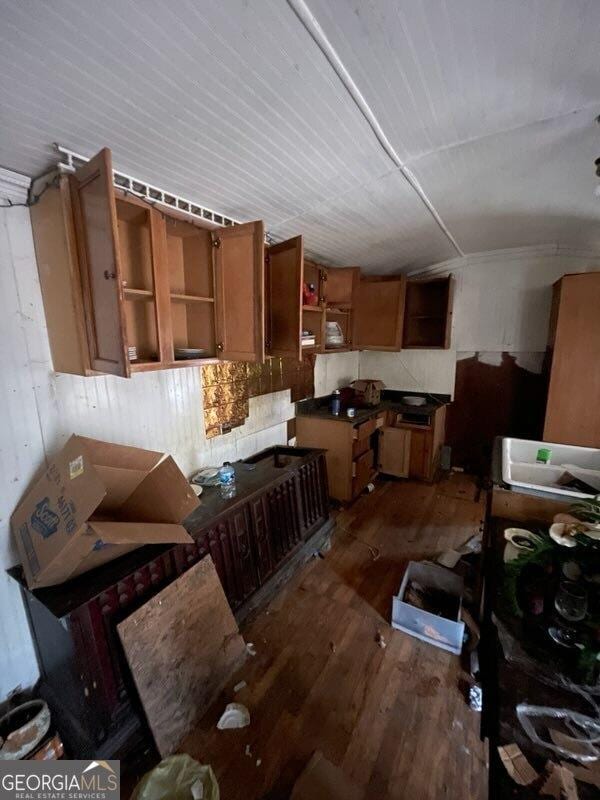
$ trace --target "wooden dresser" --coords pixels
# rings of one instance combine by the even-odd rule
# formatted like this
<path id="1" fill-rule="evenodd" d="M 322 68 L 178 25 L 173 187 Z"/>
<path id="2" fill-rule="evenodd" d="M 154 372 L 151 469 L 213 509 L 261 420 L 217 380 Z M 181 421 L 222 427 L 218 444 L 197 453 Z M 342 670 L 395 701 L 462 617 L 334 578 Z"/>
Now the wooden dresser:
<path id="1" fill-rule="evenodd" d="M 217 487 L 205 490 L 201 504 L 183 523 L 196 542 L 188 545 L 146 546 L 62 585 L 34 591 L 27 590 L 19 567 L 8 571 L 21 585 L 40 668 L 42 696 L 47 700 L 71 758 L 125 758 L 153 746 L 116 630 L 115 625 L 207 554 L 212 557 L 227 596 L 238 620 L 273 594 L 299 564 L 320 547 L 334 525 L 329 516 L 326 464 L 323 450 L 276 447 L 236 464 L 236 496 L 225 500 Z"/>

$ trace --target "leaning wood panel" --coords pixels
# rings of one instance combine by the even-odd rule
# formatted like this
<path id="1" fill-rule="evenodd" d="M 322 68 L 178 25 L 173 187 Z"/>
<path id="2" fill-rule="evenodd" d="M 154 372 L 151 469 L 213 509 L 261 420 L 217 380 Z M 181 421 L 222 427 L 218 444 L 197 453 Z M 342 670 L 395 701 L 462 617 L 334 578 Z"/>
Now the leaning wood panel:
<path id="1" fill-rule="evenodd" d="M 242 663 L 246 650 L 211 558 L 206 557 L 123 621 L 117 627 L 134 680 L 159 752 L 164 757 L 176 750 L 183 737 L 193 729 L 234 671 Z"/>

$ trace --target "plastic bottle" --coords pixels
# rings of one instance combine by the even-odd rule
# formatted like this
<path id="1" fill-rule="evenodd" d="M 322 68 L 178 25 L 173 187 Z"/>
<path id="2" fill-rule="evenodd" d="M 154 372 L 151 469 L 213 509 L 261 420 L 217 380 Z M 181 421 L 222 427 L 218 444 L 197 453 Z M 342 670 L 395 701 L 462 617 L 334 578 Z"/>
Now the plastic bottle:
<path id="1" fill-rule="evenodd" d="M 218 473 L 219 483 L 221 487 L 228 486 L 234 486 L 236 477 L 235 474 L 235 470 L 230 462 L 224 462 L 223 466 L 219 469 Z"/>
<path id="2" fill-rule="evenodd" d="M 330 410 L 331 414 L 337 416 L 340 414 L 341 406 L 341 399 L 339 390 L 334 390 L 331 396 L 330 403 Z"/>

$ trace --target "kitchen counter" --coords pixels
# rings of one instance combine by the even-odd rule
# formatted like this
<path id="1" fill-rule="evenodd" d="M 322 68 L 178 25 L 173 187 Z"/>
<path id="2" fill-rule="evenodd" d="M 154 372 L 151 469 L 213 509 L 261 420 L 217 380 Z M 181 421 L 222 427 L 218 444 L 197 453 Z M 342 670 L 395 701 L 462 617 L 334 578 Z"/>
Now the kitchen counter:
<path id="1" fill-rule="evenodd" d="M 414 406 L 401 402 L 401 397 L 408 395 L 418 395 L 418 393 L 405 392 L 390 390 L 384 390 L 381 402 L 375 406 L 356 408 L 356 413 L 354 417 L 348 417 L 344 409 L 338 417 L 329 411 L 330 396 L 321 397 L 302 401 L 296 404 L 296 416 L 308 416 L 353 424 L 360 423 L 384 411 L 417 415 L 423 417 L 432 416 L 439 407 L 446 405 L 450 402 L 450 397 L 446 395 L 427 395 L 431 400 L 424 405 Z"/>

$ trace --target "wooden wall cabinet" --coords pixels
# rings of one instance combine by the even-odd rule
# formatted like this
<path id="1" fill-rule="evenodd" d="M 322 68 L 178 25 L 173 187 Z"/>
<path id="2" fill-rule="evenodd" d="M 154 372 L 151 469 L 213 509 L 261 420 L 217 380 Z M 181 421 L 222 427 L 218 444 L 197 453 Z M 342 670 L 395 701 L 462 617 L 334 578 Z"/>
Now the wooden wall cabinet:
<path id="1" fill-rule="evenodd" d="M 355 295 L 361 269 L 357 267 L 328 268 L 305 259 L 303 283 L 314 284 L 319 301 L 316 306 L 306 305 L 302 306 L 302 329 L 312 332 L 316 339 L 316 344 L 302 348 L 304 353 L 318 353 L 341 352 L 354 349 L 353 332 L 353 314 Z M 326 340 L 327 322 L 334 322 L 338 324 L 344 338 L 344 344 L 337 346 L 328 346 Z"/>
<path id="2" fill-rule="evenodd" d="M 402 344 L 402 334 L 406 280 L 404 276 L 361 276 L 355 293 L 354 312 L 354 328 L 353 341 L 356 349 L 367 349 L 387 351 L 400 351 Z"/>
<path id="3" fill-rule="evenodd" d="M 600 400 L 600 271 L 566 275 L 555 284 L 551 316 L 547 357 L 546 361 L 549 366 L 549 383 L 543 437 L 544 441 L 596 448 L 600 448 L 600 415 L 597 410 Z"/>
<path id="4" fill-rule="evenodd" d="M 175 212 L 160 212 L 139 198 L 125 196 L 113 187 L 110 150 L 103 150 L 68 178 L 61 177 L 59 190 L 49 189 L 31 210 L 33 233 L 55 370 L 79 374 L 108 373 L 128 378 L 133 372 L 203 364 L 213 358 L 263 362 L 265 357 L 264 284 L 264 233 L 262 221 L 215 229 L 205 228 Z M 201 359 L 187 360 L 185 349 L 202 349 Z"/>
<path id="5" fill-rule="evenodd" d="M 303 320 L 303 295 L 302 291 L 304 270 L 303 239 L 299 236 L 267 248 L 266 259 L 266 276 L 265 281 L 267 302 L 266 325 L 266 344 L 269 355 L 293 358 L 302 361 L 302 347 L 301 340 Z"/>
<path id="6" fill-rule="evenodd" d="M 450 345 L 454 282 L 452 276 L 422 280 L 407 280 L 406 285 L 402 345 L 403 349 L 448 349 Z"/>

